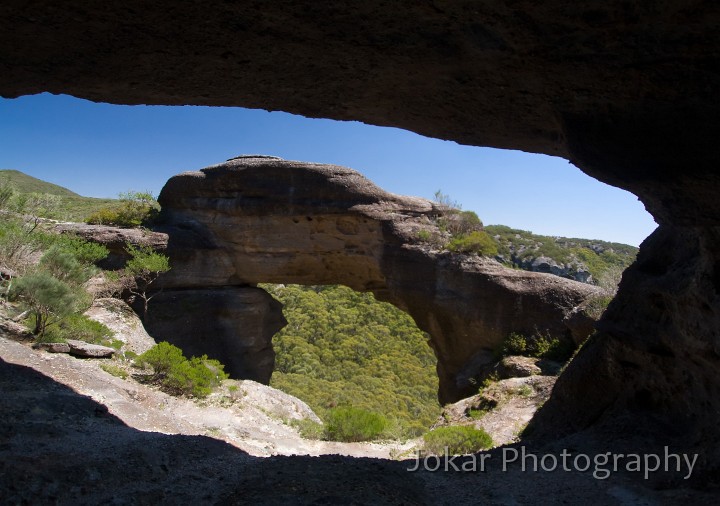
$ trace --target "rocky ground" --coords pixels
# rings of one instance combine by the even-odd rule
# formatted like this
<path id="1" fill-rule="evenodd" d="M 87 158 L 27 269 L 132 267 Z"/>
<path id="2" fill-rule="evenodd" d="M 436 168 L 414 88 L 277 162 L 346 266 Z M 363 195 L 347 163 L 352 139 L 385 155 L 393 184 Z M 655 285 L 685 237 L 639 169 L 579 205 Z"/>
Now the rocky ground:
<path id="1" fill-rule="evenodd" d="M 0 426 L 0 495 L 7 504 L 306 504 L 573 504 L 582 499 L 597 504 L 670 504 L 690 496 L 696 504 L 711 504 L 712 494 L 690 490 L 650 490 L 631 476 L 619 474 L 608 480 L 595 480 L 589 472 L 523 472 L 518 465 L 502 471 L 503 447 L 487 453 L 484 469 L 477 463 L 474 471 L 444 471 L 444 464 L 429 462 L 430 468 L 440 464 L 439 471 L 407 471 L 415 466 L 416 460 L 395 461 L 390 458 L 401 454 L 412 456 L 411 444 L 349 444 L 304 440 L 282 420 L 289 417 L 308 416 L 303 407 L 254 382 L 239 382 L 237 390 L 224 389 L 202 403 L 172 397 L 147 386 L 110 375 L 99 367 L 111 361 L 84 359 L 32 349 L 28 343 L 0 337 L 0 406 L 3 416 Z M 515 438 L 530 405 L 536 405 L 548 389 L 543 376 L 505 380 L 483 393 L 486 400 L 522 389 L 529 394 L 509 398 L 500 406 L 514 422 L 505 425 L 507 434 Z M 501 409 L 482 418 L 487 427 L 500 440 L 497 429 Z"/>

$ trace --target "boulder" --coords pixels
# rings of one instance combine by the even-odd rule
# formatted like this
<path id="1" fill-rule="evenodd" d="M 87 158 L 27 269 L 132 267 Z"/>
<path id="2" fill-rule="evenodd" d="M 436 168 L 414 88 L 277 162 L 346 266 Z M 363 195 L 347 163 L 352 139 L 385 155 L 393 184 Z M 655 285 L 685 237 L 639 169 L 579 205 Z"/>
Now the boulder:
<path id="1" fill-rule="evenodd" d="M 498 368 L 499 377 L 503 379 L 517 377 L 527 377 L 541 374 L 542 372 L 541 368 L 537 365 L 539 359 L 530 357 L 518 356 L 510 356 L 502 358 Z"/>
<path id="2" fill-rule="evenodd" d="M 54 342 L 48 343 L 44 342 L 42 343 L 34 343 L 32 348 L 43 350 L 52 353 L 70 353 L 71 349 L 69 344 L 64 342 Z"/>
<path id="3" fill-rule="evenodd" d="M 75 340 L 66 340 L 69 347 L 69 353 L 76 356 L 90 358 L 110 358 L 117 351 L 114 349 L 109 347 L 87 343 L 83 341 Z"/>
<path id="4" fill-rule="evenodd" d="M 243 401 L 261 409 L 266 413 L 280 420 L 309 420 L 319 423 L 323 423 L 320 419 L 305 402 L 282 391 L 251 380 L 244 380 L 237 383 L 241 393 Z"/>

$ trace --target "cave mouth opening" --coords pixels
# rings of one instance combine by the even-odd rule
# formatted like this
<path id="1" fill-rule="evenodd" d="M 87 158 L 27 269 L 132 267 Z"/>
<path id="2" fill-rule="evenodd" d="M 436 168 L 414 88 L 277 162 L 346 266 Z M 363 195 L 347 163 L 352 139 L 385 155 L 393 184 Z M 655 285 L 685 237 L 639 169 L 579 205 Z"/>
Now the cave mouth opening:
<path id="1" fill-rule="evenodd" d="M 136 186 L 141 180 L 155 192 L 174 173 L 218 162 L 218 153 L 229 159 L 241 153 L 260 152 L 292 159 L 332 162 L 356 168 L 383 188 L 405 195 L 419 194 L 429 198 L 439 188 L 467 209 L 476 211 L 484 223 L 506 223 L 512 236 L 529 229 L 552 236 L 596 236 L 637 244 L 655 225 L 632 195 L 598 182 L 558 157 L 469 146 L 423 137 L 407 131 L 350 122 L 310 119 L 288 114 L 232 108 L 141 106 L 118 106 L 45 95 L 0 101 L 0 117 L 9 119 L 0 126 L 12 150 L 3 150 L 0 167 L 36 168 L 27 172 L 75 187 L 58 176 L 75 178 L 91 185 L 80 193 L 109 196 Z M 624 239 L 611 233 L 633 228 L 632 239 Z M 638 226 L 630 216 L 642 215 Z M 595 231 L 610 227 L 611 235 Z M 39 144 L 47 148 L 43 150 L 27 148 Z M 501 226 L 494 229 L 496 235 L 502 235 Z M 556 222 L 561 228 L 547 227 Z M 504 215 L 500 209 L 513 211 Z"/>

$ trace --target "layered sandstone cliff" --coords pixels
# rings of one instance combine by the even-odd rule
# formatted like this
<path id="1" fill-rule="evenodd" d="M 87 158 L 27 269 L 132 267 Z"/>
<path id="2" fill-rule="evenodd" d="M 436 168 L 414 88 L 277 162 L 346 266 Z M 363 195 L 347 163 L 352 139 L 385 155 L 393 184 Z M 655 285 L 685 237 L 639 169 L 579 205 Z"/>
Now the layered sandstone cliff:
<path id="1" fill-rule="evenodd" d="M 566 321 L 575 307 L 597 290 L 591 286 L 553 276 L 505 268 L 492 259 L 431 250 L 417 241 L 417 231 L 435 228 L 433 219 L 443 212 L 430 201 L 387 193 L 351 169 L 337 166 L 287 161 L 276 158 L 249 156 L 171 178 L 160 194 L 163 224 L 157 228 L 168 235 L 167 254 L 171 257 L 172 270 L 162 278 L 163 294 L 154 300 L 146 323 L 152 334 L 195 351 L 223 357 L 221 342 L 250 342 L 243 353 L 255 379 L 268 381 L 273 365 L 270 339 L 281 323 L 270 303 L 250 288 L 258 283 L 343 284 L 360 291 L 368 291 L 408 312 L 422 329 L 428 332 L 438 360 L 441 402 L 456 400 L 475 391 L 475 377 L 511 331 L 529 335 L 537 332 L 548 333 L 566 341 L 574 339 Z M 227 290 L 252 290 L 261 298 L 272 332 L 238 322 L 225 324 L 211 323 L 218 318 L 231 323 L 232 308 L 243 303 L 225 298 Z M 247 368 L 233 372 L 247 374 Z"/>

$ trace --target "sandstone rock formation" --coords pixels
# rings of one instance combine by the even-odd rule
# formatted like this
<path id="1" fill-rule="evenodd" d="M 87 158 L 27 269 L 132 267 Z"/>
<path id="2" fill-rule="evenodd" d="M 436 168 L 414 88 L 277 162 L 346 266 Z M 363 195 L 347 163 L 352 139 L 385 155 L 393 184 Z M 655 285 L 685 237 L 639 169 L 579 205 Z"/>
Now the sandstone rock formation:
<path id="1" fill-rule="evenodd" d="M 234 285 L 209 285 L 204 288 L 186 287 L 167 289 L 153 297 L 144 323 L 146 328 L 156 341 L 167 341 L 181 348 L 186 356 L 198 356 L 206 354 L 211 358 L 219 359 L 225 366 L 225 371 L 235 378 L 248 379 L 268 384 L 274 367 L 274 354 L 271 344 L 272 336 L 286 324 L 280 304 L 265 291 L 258 288 Z M 184 268 L 181 263 L 172 261 L 173 271 L 180 271 Z"/>
<path id="2" fill-rule="evenodd" d="M 115 332 L 113 338 L 123 342 L 123 349 L 140 355 L 157 344 L 146 332 L 141 321 L 136 314 L 124 301 L 114 298 L 101 298 L 95 300 L 93 305 L 83 314 L 91 319 L 102 323 Z"/>
<path id="3" fill-rule="evenodd" d="M 80 357 L 93 358 L 108 358 L 112 357 L 116 350 L 110 347 L 92 344 L 78 340 L 69 340 L 67 342 L 69 349 L 69 353 Z"/>
<path id="4" fill-rule="evenodd" d="M 0 94 L 7 97 L 46 91 L 117 103 L 238 105 L 401 127 L 432 136 L 470 144 L 520 149 L 563 156 L 593 177 L 637 194 L 662 227 L 642 245 L 641 261 L 627 273 L 617 301 L 603 320 L 606 330 L 585 348 L 561 379 L 556 394 L 542 414 L 571 432 L 598 424 L 603 413 L 632 414 L 633 398 L 642 408 L 641 422 L 649 413 L 666 424 L 681 420 L 683 430 L 697 444 L 720 438 L 715 406 L 720 360 L 714 345 L 720 330 L 714 284 L 717 277 L 720 173 L 717 168 L 720 127 L 720 74 L 714 72 L 720 51 L 720 4 L 708 1 L 571 3 L 555 0 L 540 2 L 406 2 L 399 4 L 377 1 L 332 5 L 296 2 L 224 4 L 123 2 L 96 9 L 83 2 L 24 2 L 9 0 L 0 4 Z M 637 424 L 616 427 L 616 432 L 632 432 Z"/>
<path id="5" fill-rule="evenodd" d="M 262 290 L 241 287 L 258 283 L 343 284 L 360 291 L 369 291 L 407 311 L 430 336 L 437 357 L 441 402 L 454 401 L 476 390 L 476 377 L 487 362 L 494 362 L 493 352 L 512 331 L 528 335 L 542 331 L 570 342 L 571 332 L 564 322 L 572 309 L 596 291 L 594 287 L 553 276 L 504 268 L 494 260 L 431 250 L 417 241 L 417 231 L 435 228 L 431 218 L 443 212 L 430 201 L 387 193 L 351 169 L 336 166 L 287 161 L 269 157 L 235 157 L 226 163 L 171 178 L 159 196 L 164 224 L 158 228 L 168 236 L 167 252 L 173 269 L 161 279 L 164 291 L 154 299 L 145 325 L 157 340 L 167 339 L 182 347 L 230 361 L 233 355 L 224 343 L 235 342 L 248 364 L 231 369 L 246 375 L 252 363 L 256 380 L 267 381 L 274 362 L 269 338 L 282 324 Z M 247 307 L 268 309 L 259 312 L 252 325 L 233 319 L 234 310 Z M 229 290 L 255 293 L 252 301 L 228 298 Z"/>

